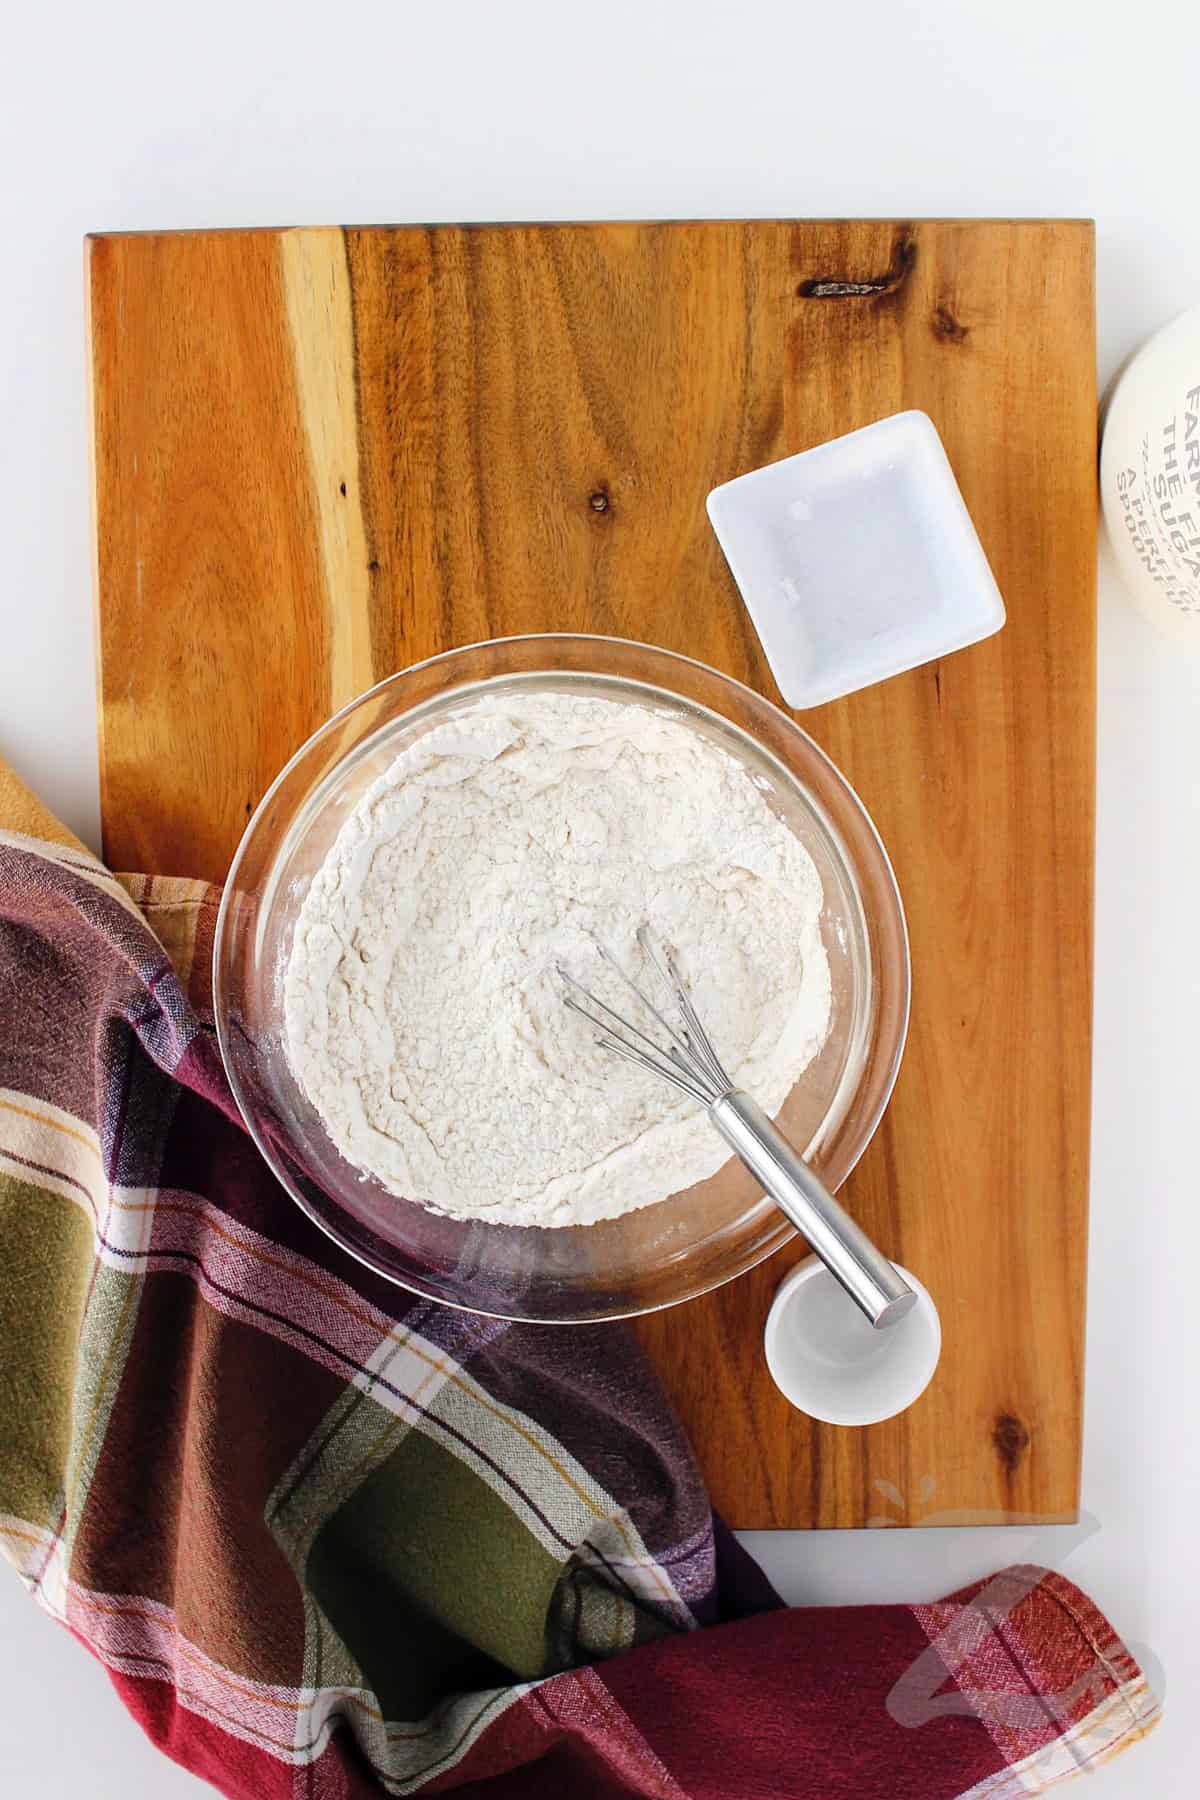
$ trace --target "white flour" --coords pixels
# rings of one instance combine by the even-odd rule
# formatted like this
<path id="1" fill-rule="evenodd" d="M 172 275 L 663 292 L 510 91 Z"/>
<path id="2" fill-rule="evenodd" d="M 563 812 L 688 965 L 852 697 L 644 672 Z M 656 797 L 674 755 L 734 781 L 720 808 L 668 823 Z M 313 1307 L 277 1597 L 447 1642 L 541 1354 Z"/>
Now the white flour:
<path id="1" fill-rule="evenodd" d="M 393 1190 L 444 1212 L 538 1226 L 585 1224 L 655 1202 L 717 1171 L 729 1154 L 701 1110 L 666 1084 L 598 1047 L 587 1024 L 563 1005 L 555 960 L 629 1013 L 594 951 L 593 932 L 636 974 L 640 958 L 633 936 L 642 920 L 676 949 L 701 1015 L 732 1078 L 774 1114 L 827 1035 L 830 973 L 818 930 L 823 891 L 812 860 L 737 762 L 690 727 L 637 705 L 547 693 L 483 699 L 407 748 L 361 799 L 312 883 L 300 912 L 285 980 L 287 1049 L 296 1075 L 344 1157 Z"/>

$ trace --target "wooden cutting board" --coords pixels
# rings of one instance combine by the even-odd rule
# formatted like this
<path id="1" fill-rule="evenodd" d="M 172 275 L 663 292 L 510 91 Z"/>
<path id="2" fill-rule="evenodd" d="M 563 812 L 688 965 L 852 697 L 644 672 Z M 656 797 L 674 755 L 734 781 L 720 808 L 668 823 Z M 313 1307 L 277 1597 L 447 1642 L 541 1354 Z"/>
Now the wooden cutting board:
<path id="1" fill-rule="evenodd" d="M 870 807 L 894 858 L 911 926 L 915 1003 L 909 1047 L 891 1110 L 844 1196 L 884 1249 L 920 1273 L 940 1301 L 945 1351 L 932 1388 L 904 1417 L 860 1433 L 814 1426 L 776 1395 L 761 1358 L 761 1324 L 796 1248 L 719 1292 L 638 1327 L 687 1423 L 718 1507 L 735 1527 L 830 1526 L 1071 1518 L 1078 1501 L 1087 1209 L 1093 807 L 1095 434 L 1093 232 L 1088 222 L 873 221 L 253 231 L 101 236 L 88 240 L 104 849 L 113 866 L 222 878 L 248 815 L 282 762 L 330 713 L 374 681 L 428 654 L 484 637 L 562 628 L 638 637 L 707 661 L 778 697 L 704 513 L 705 495 L 716 483 L 905 407 L 925 408 L 939 428 L 1010 610 L 1007 629 L 988 642 L 803 718 Z"/>

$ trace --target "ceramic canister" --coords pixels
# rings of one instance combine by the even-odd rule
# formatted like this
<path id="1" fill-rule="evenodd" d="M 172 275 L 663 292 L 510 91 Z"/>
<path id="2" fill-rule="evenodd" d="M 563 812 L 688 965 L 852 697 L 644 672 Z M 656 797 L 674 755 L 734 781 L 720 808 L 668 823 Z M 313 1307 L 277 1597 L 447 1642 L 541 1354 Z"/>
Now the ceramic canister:
<path id="1" fill-rule="evenodd" d="M 1188 311 L 1153 337 L 1126 366 L 1113 391 L 1105 417 L 1101 459 L 1101 499 L 1106 525 L 1130 594 L 1161 627 L 1200 650 L 1200 305 Z"/>

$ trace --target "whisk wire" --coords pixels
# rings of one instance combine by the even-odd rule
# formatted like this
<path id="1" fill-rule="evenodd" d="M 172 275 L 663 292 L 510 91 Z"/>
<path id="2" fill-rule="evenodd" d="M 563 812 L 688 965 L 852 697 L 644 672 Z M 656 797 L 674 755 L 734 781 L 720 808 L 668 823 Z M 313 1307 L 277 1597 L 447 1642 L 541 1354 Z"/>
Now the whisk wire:
<path id="1" fill-rule="evenodd" d="M 707 1103 L 707 1092 L 680 1057 L 664 1050 L 654 1040 L 586 989 L 560 964 L 556 971 L 565 985 L 564 1003 L 598 1029 L 600 1045 L 652 1070 L 701 1103 Z M 639 1041 L 635 1044 L 630 1042 L 626 1032 Z"/>
<path id="2" fill-rule="evenodd" d="M 653 1016 L 668 1034 L 677 1050 L 685 1056 L 693 1054 L 686 1037 L 674 1028 L 670 1021 L 630 976 L 601 940 L 593 938 L 597 951 L 605 963 L 613 970 L 640 1005 Z M 649 945 L 644 925 L 637 932 L 637 939 L 644 952 L 662 975 L 669 991 L 671 985 Z M 639 1032 L 638 1036 L 648 1042 L 643 1033 Z M 637 1029 L 622 1021 L 631 1029 Z"/>
<path id="3" fill-rule="evenodd" d="M 670 994 L 684 1025 L 683 1037 L 688 1054 L 700 1065 L 701 1071 L 718 1091 L 708 1097 L 713 1100 L 731 1089 L 732 1084 L 691 1001 L 689 989 L 670 948 L 664 945 L 661 950 L 654 944 L 648 926 L 642 925 L 637 932 L 637 940 L 645 956 Z"/>
<path id="4" fill-rule="evenodd" d="M 560 963 L 556 967 L 556 971 L 569 990 L 564 996 L 565 1003 L 607 1033 L 618 1036 L 623 1032 L 628 1032 L 638 1039 L 649 1051 L 661 1056 L 661 1048 L 652 1039 L 579 982 Z M 596 1016 L 597 1011 L 606 1015 L 611 1024 Z"/>
<path id="5" fill-rule="evenodd" d="M 706 1068 L 717 1089 L 717 1095 L 730 1091 L 733 1085 L 721 1062 L 703 1025 L 700 1020 L 687 990 L 680 985 L 678 1005 L 687 1025 L 689 1037 L 693 1042 L 693 1053 Z"/>
<path id="6" fill-rule="evenodd" d="M 699 1086 L 682 1075 L 676 1067 L 669 1066 L 664 1062 L 654 1062 L 647 1058 L 644 1052 L 629 1047 L 608 1033 L 604 1033 L 596 1040 L 600 1045 L 623 1059 L 643 1069 L 651 1066 L 660 1077 L 700 1104 L 707 1104 L 707 1095 Z"/>
<path id="7" fill-rule="evenodd" d="M 560 961 L 556 966 L 566 1004 L 597 1028 L 599 1045 L 651 1070 L 700 1103 L 710 1107 L 733 1087 L 699 1018 L 671 949 L 656 944 L 645 924 L 635 934 L 644 959 L 657 978 L 666 999 L 661 1007 L 625 969 L 599 937 L 592 935 L 592 942 L 600 959 L 614 973 L 645 1015 L 655 1022 L 669 1041 L 662 1043 L 579 982 Z"/>

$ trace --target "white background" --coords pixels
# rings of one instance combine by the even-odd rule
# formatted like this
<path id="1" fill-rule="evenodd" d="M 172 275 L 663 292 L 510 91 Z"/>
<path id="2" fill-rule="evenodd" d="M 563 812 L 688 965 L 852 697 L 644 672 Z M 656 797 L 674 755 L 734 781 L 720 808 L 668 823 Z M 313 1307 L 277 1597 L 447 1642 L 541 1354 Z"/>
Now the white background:
<path id="1" fill-rule="evenodd" d="M 800 0 L 589 0 L 437 0 L 278 6 L 216 0 L 189 10 L 111 0 L 100 6 L 27 5 L 6 14 L 0 145 L 4 269 L 0 287 L 0 749 L 85 838 L 98 842 L 80 243 L 86 230 L 252 224 L 665 216 L 844 215 L 1090 215 L 1098 221 L 1101 379 L 1151 329 L 1200 297 L 1200 30 L 1190 0 L 1125 7 L 1088 0 L 871 0 L 815 6 Z M 926 1598 L 1008 1561 L 1034 1558 L 1062 1567 L 1088 1590 L 1169 1687 L 1167 1718 L 1154 1737 L 1097 1778 L 1108 1799 L 1151 1793 L 1166 1800 L 1194 1792 L 1197 1580 L 1196 1305 L 1200 979 L 1200 659 L 1156 640 L 1128 606 L 1106 565 L 1102 576 L 1095 1124 L 1084 1495 L 1089 1525 L 1079 1528 L 757 1535 L 753 1544 L 789 1599 L 816 1602 Z M 0 1793 L 107 1800 L 200 1793 L 199 1785 L 152 1752 L 109 1694 L 103 1673 L 0 1572 Z"/>

